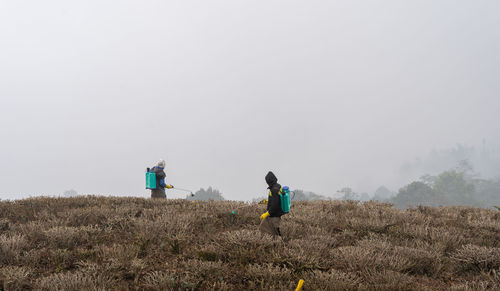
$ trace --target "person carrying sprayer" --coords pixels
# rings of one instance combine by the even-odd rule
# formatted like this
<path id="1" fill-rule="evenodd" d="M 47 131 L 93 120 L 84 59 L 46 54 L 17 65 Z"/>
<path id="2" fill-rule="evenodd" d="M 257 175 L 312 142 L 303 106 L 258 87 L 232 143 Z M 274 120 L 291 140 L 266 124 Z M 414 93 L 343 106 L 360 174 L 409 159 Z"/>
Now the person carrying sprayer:
<path id="1" fill-rule="evenodd" d="M 150 169 L 147 169 L 146 178 L 146 188 L 151 190 L 151 198 L 166 198 L 165 188 L 170 189 L 174 188 L 174 186 L 165 183 L 166 175 L 164 171 L 165 165 L 165 161 L 161 158 L 157 163 L 157 165 Z"/>
<path id="2" fill-rule="evenodd" d="M 273 172 L 269 171 L 267 175 L 265 176 L 265 180 L 268 185 L 269 193 L 267 207 L 267 212 L 261 215 L 261 223 L 259 228 L 262 232 L 281 237 L 280 224 L 281 216 L 289 212 L 290 208 L 290 201 L 288 191 L 288 187 L 281 187 L 281 185 L 277 183 L 278 179 Z"/>

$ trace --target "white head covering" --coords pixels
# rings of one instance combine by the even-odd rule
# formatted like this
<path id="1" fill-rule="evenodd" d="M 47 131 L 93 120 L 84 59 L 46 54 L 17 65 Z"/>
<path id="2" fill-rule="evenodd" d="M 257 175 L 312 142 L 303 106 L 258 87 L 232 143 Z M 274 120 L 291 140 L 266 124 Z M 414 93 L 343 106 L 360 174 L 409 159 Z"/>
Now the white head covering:
<path id="1" fill-rule="evenodd" d="M 162 159 L 161 159 L 157 162 L 157 166 L 160 167 L 165 168 L 165 161 Z"/>

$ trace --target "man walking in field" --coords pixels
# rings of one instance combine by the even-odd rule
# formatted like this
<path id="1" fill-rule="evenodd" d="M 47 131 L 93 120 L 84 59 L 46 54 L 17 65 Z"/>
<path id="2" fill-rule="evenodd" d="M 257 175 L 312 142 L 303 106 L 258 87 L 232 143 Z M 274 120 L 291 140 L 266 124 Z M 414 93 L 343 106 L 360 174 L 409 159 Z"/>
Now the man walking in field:
<path id="1" fill-rule="evenodd" d="M 280 197 L 281 185 L 277 183 L 278 179 L 273 172 L 269 171 L 267 175 L 265 176 L 265 180 L 268 185 L 269 192 L 267 208 L 267 212 L 261 216 L 260 232 L 267 233 L 272 235 L 281 237 L 280 227 L 280 223 L 281 217 L 284 213 L 281 208 L 281 202 Z"/>
<path id="2" fill-rule="evenodd" d="M 174 188 L 173 186 L 165 183 L 165 181 L 166 175 L 164 171 L 165 165 L 165 161 L 161 158 L 156 165 L 150 170 L 156 174 L 156 189 L 151 189 L 151 198 L 166 198 L 165 188 L 170 189 Z"/>

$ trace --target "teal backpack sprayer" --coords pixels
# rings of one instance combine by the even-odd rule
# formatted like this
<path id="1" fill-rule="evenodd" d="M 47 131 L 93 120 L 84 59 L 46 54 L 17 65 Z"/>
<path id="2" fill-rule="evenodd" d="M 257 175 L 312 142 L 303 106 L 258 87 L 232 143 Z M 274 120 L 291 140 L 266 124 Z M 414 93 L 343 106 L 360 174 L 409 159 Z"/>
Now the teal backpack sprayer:
<path id="1" fill-rule="evenodd" d="M 149 169 L 148 167 L 146 173 L 145 179 L 146 177 L 146 189 L 150 189 L 152 190 L 157 189 L 156 184 L 156 173 L 151 171 L 150 167 Z"/>
<path id="2" fill-rule="evenodd" d="M 290 190 L 288 186 L 284 186 L 280 191 L 281 208 L 284 213 L 288 213 L 290 212 L 291 202 L 292 199 L 290 195 Z"/>
<path id="3" fill-rule="evenodd" d="M 280 189 L 279 193 L 281 205 L 281 209 L 283 213 L 287 214 L 290 212 L 291 204 L 291 199 L 292 201 L 295 195 L 294 191 L 290 191 L 290 190 L 288 186 L 285 186 Z M 236 210 L 238 210 L 244 207 L 248 207 L 253 205 L 246 205 L 237 208 L 231 212 L 233 215 L 236 214 Z M 294 193 L 293 197 L 289 194 L 292 193 L 290 192 Z"/>

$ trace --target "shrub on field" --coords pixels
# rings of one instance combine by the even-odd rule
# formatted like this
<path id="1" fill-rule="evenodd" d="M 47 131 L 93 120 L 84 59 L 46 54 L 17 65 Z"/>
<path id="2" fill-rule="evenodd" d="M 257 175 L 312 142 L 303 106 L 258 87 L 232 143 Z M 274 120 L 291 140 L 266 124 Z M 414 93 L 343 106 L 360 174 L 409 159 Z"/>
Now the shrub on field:
<path id="1" fill-rule="evenodd" d="M 189 259 L 185 261 L 175 259 L 177 260 L 171 260 L 166 263 L 163 271 L 170 274 L 172 278 L 171 284 L 180 287 L 184 286 L 193 287 L 198 290 L 219 290 L 214 286 L 219 286 L 223 290 L 227 290 L 228 282 L 237 282 L 243 278 L 244 276 L 240 269 L 236 270 L 231 270 L 232 265 L 229 263 L 224 263 L 221 261 L 217 261 L 213 262 L 194 259 Z M 231 289 L 235 289 L 234 284 Z"/>
<path id="2" fill-rule="evenodd" d="M 203 261 L 195 259 L 191 259 L 186 261 L 182 261 L 177 265 L 171 267 L 181 268 L 191 273 L 195 277 L 197 277 L 200 281 L 217 279 L 225 275 L 226 271 L 225 270 L 226 266 L 220 261 L 210 262 L 212 261 Z"/>
<path id="3" fill-rule="evenodd" d="M 186 242 L 190 240 L 193 234 L 192 223 L 192 219 L 194 216 L 191 212 L 178 214 L 172 211 L 168 211 L 158 215 L 153 219 L 139 219 L 134 222 L 134 229 L 136 229 L 137 237 L 149 244 L 157 245 L 166 244 L 170 246 L 172 253 L 178 254 L 182 252 L 182 246 L 184 246 Z"/>
<path id="4" fill-rule="evenodd" d="M 115 279 L 110 274 L 95 272 L 85 272 L 78 271 L 74 272 L 70 272 L 55 274 L 45 277 L 43 277 L 37 281 L 36 289 L 44 291 L 68 291 L 91 290 L 112 290 L 115 286 Z"/>
<path id="5" fill-rule="evenodd" d="M 25 236 L 17 234 L 13 235 L 2 234 L 4 235 L 0 235 L 0 264 L 10 264 L 16 261 L 20 255 L 21 251 L 27 247 L 28 243 Z"/>
<path id="6" fill-rule="evenodd" d="M 488 216 L 485 217 L 487 218 L 472 218 L 468 219 L 467 224 L 471 229 L 480 229 L 486 231 L 492 231 L 497 233 L 500 232 L 500 219 Z"/>
<path id="7" fill-rule="evenodd" d="M 306 238 L 312 235 L 316 235 L 319 236 L 324 235 L 328 235 L 328 231 L 318 226 L 309 225 L 305 222 L 297 222 L 292 219 L 286 218 L 281 221 L 280 229 L 283 235 L 286 240 Z"/>
<path id="8" fill-rule="evenodd" d="M 462 282 L 452 285 L 450 289 L 453 290 L 473 291 L 478 290 L 498 290 L 498 286 L 500 286 L 500 269 L 496 270 L 493 270 L 489 272 L 483 272 L 471 280 L 461 280 Z"/>
<path id="9" fill-rule="evenodd" d="M 457 264 L 457 268 L 458 268 L 464 271 L 472 270 L 473 271 L 485 271 L 494 270 L 500 268 L 500 248 L 494 248 L 478 246 L 469 244 L 464 246 L 453 254 L 452 253 L 452 258 Z"/>
<path id="10" fill-rule="evenodd" d="M 461 246 L 465 240 L 463 236 L 463 232 L 458 229 L 448 227 L 431 227 L 428 223 L 422 224 L 405 223 L 391 227 L 387 234 L 396 241 L 402 244 L 406 244 L 408 242 L 412 242 L 416 243 L 422 241 L 432 245 L 437 250 L 446 254 L 452 252 L 457 248 Z"/>
<path id="11" fill-rule="evenodd" d="M 198 246 L 195 251 L 198 258 L 203 261 L 215 261 L 223 259 L 223 253 L 222 249 L 215 245 L 211 244 L 204 244 L 206 245 Z"/>
<path id="12" fill-rule="evenodd" d="M 57 226 L 44 231 L 44 233 L 50 246 L 54 248 L 59 248 L 72 249 L 79 245 L 83 245 L 87 244 L 90 240 L 91 236 L 99 230 L 92 227 L 75 227 Z"/>
<path id="13" fill-rule="evenodd" d="M 346 273 L 339 270 L 332 269 L 328 271 L 321 271 L 317 270 L 309 272 L 307 272 L 303 278 L 305 282 L 304 289 L 311 290 L 359 290 L 361 282 L 360 278 L 355 275 L 351 273 Z"/>
<path id="14" fill-rule="evenodd" d="M 332 260 L 335 267 L 341 269 L 349 271 L 368 272 L 372 270 L 380 271 L 381 270 L 387 269 L 399 272 L 407 269 L 411 264 L 410 260 L 404 255 L 394 251 L 394 246 L 387 241 L 375 239 L 369 239 L 361 242 L 355 246 L 348 246 L 335 249 L 331 251 Z"/>
<path id="15" fill-rule="evenodd" d="M 450 290 L 455 291 L 478 291 L 495 290 L 494 286 L 492 286 L 490 282 L 482 281 L 472 281 L 470 282 L 465 282 L 451 286 Z"/>
<path id="16" fill-rule="evenodd" d="M 19 224 L 13 225 L 12 230 L 20 234 L 25 236 L 28 242 L 30 248 L 38 248 L 46 245 L 47 241 L 46 236 L 44 232 L 45 230 L 55 226 L 56 225 L 50 225 L 49 223 L 45 223 L 37 221 L 31 221 L 24 224 Z"/>
<path id="17" fill-rule="evenodd" d="M 408 264 L 403 271 L 404 273 L 420 275 L 425 275 L 429 277 L 438 277 L 442 271 L 443 267 L 441 260 L 441 255 L 435 252 L 422 249 L 418 249 L 406 247 L 402 247 L 396 246 L 394 252 L 401 256 L 408 258 Z"/>
<path id="18" fill-rule="evenodd" d="M 129 269 L 133 272 L 135 276 L 138 276 L 142 271 L 146 269 L 147 265 L 147 263 L 144 259 L 134 258 L 130 261 L 130 267 Z"/>
<path id="19" fill-rule="evenodd" d="M 389 270 L 371 271 L 369 270 L 365 272 L 359 273 L 362 281 L 363 282 L 360 287 L 361 290 L 430 290 L 436 290 L 438 286 L 432 286 L 426 287 L 419 284 L 417 278 L 405 274 Z"/>
<path id="20" fill-rule="evenodd" d="M 248 276 L 248 286 L 246 286 L 248 290 L 292 290 L 294 286 L 294 278 L 293 278 L 290 270 L 285 267 L 274 266 L 271 264 L 250 264 L 245 269 L 245 276 Z"/>
<path id="21" fill-rule="evenodd" d="M 197 280 L 189 274 L 183 273 L 178 273 L 167 271 L 153 271 L 144 276 L 142 282 L 143 290 L 195 290 L 197 284 L 193 282 Z"/>
<path id="22" fill-rule="evenodd" d="M 295 241 L 284 248 L 281 248 L 277 251 L 272 253 L 272 259 L 275 264 L 283 265 L 286 266 L 295 273 L 297 273 L 311 270 L 322 269 L 326 268 L 327 266 L 322 265 L 322 257 L 318 253 L 314 254 L 309 252 L 307 247 L 303 245 L 296 241 Z"/>
<path id="23" fill-rule="evenodd" d="M 268 257 L 268 253 L 275 248 L 279 247 L 281 244 L 280 240 L 264 234 L 257 230 L 238 230 L 234 231 L 222 232 L 217 239 L 217 245 L 221 252 L 218 254 L 222 260 L 231 262 L 238 265 L 245 265 L 259 261 L 263 261 Z"/>
<path id="24" fill-rule="evenodd" d="M 270 263 L 266 264 L 252 264 L 248 265 L 245 269 L 246 274 L 256 279 L 266 281 L 271 281 L 282 280 L 287 281 L 291 280 L 291 271 L 285 267 L 274 266 Z"/>
<path id="25" fill-rule="evenodd" d="M 26 267 L 10 266 L 0 268 L 0 290 L 10 290 L 14 291 L 21 290 L 32 290 L 31 283 L 32 270 Z"/>
<path id="26" fill-rule="evenodd" d="M 403 257 L 406 261 L 405 265 L 400 269 L 396 270 L 404 273 L 420 275 L 426 275 L 430 277 L 437 277 L 443 269 L 443 265 L 441 259 L 441 248 L 433 245 L 431 245 L 424 241 L 418 240 L 401 241 L 399 245 L 395 245 L 394 242 L 390 241 L 391 237 L 383 235 L 383 236 L 373 234 L 358 242 L 357 246 L 367 249 L 373 248 L 379 251 L 386 252 L 389 258 L 392 256 Z"/>
<path id="27" fill-rule="evenodd" d="M 89 207 L 91 208 L 77 209 L 71 209 L 67 210 L 70 215 L 66 215 L 66 220 L 65 224 L 70 227 L 87 226 L 96 225 L 100 225 L 105 224 L 107 220 L 111 213 L 106 213 L 107 210 L 103 209 L 100 207 Z"/>
<path id="28" fill-rule="evenodd" d="M 45 267 L 52 271 L 59 272 L 67 270 L 74 268 L 76 264 L 80 259 L 77 252 L 71 250 L 65 249 L 49 249 L 45 248 L 41 250 L 31 250 L 26 256 L 25 261 L 30 263 L 35 266 L 40 267 Z"/>
<path id="29" fill-rule="evenodd" d="M 0 232 L 5 232 L 9 230 L 10 226 L 9 220 L 4 218 L 0 218 Z"/>
<path id="30" fill-rule="evenodd" d="M 98 250 L 99 256 L 103 262 L 109 264 L 109 268 L 116 270 L 129 269 L 131 262 L 138 257 L 140 251 L 137 245 L 127 244 L 123 245 L 119 244 L 114 244 L 110 246 L 102 245 L 98 246 Z"/>
<path id="31" fill-rule="evenodd" d="M 335 248 L 341 246 L 342 241 L 339 241 L 335 236 L 317 235 L 313 235 L 308 239 L 297 239 L 289 241 L 287 245 L 289 248 L 296 249 L 302 249 L 312 257 L 317 257 L 320 264 L 326 264 L 330 261 L 329 256 L 330 250 Z"/>

